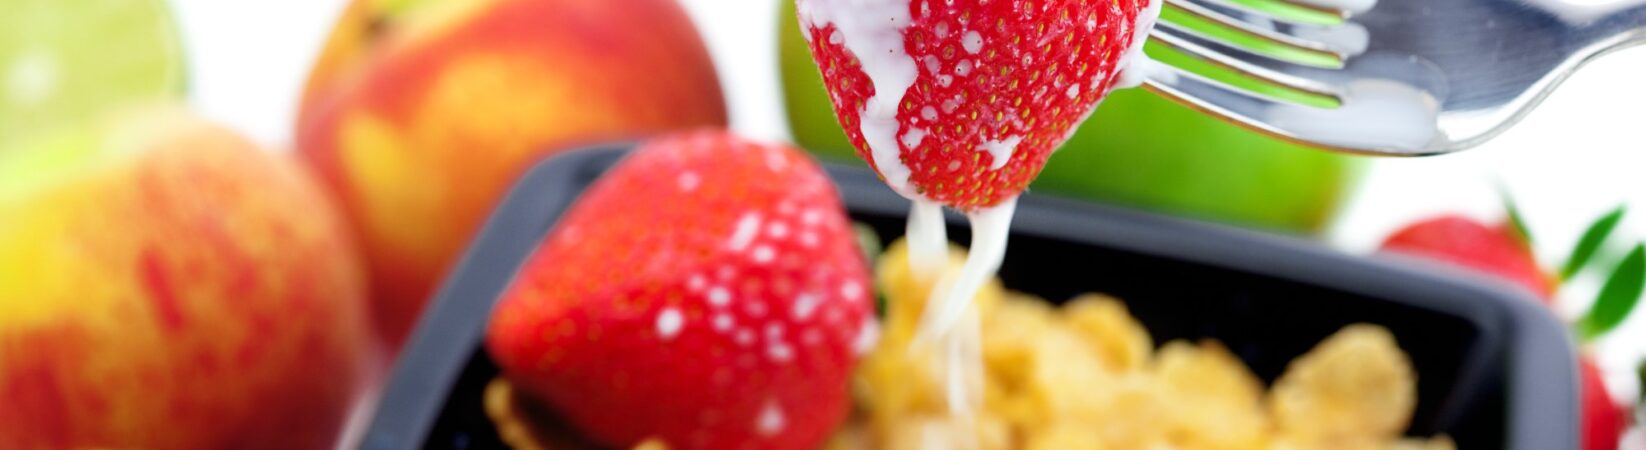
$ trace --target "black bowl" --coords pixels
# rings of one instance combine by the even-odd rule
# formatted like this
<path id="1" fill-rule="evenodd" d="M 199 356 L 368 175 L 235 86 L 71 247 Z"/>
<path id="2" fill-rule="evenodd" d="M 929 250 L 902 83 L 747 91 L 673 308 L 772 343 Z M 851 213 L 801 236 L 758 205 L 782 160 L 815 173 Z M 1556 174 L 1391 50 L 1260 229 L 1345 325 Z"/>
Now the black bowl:
<path id="1" fill-rule="evenodd" d="M 1365 321 L 1388 327 L 1409 355 L 1419 375 L 1419 402 L 1409 433 L 1422 436 L 1449 433 L 1463 449 L 1560 450 L 1578 448 L 1577 380 L 1572 346 L 1562 326 L 1528 294 L 1439 266 L 1349 256 L 1304 241 L 1254 232 L 1030 195 L 1021 198 L 1001 276 L 1008 287 L 1057 300 L 1092 291 L 1117 295 L 1160 343 L 1173 339 L 1214 338 L 1223 342 L 1266 381 L 1273 381 L 1289 362 L 1344 325 Z M 629 147 L 621 145 L 564 154 L 541 163 L 521 178 L 441 288 L 399 360 L 361 446 L 370 449 L 451 448 L 503 448 L 481 405 L 481 390 L 499 372 L 480 345 L 491 307 L 524 261 L 570 203 Z M 864 168 L 826 166 L 854 219 L 869 224 L 887 240 L 901 234 L 908 205 Z M 959 217 L 950 215 L 950 236 L 963 242 L 970 237 Z"/>

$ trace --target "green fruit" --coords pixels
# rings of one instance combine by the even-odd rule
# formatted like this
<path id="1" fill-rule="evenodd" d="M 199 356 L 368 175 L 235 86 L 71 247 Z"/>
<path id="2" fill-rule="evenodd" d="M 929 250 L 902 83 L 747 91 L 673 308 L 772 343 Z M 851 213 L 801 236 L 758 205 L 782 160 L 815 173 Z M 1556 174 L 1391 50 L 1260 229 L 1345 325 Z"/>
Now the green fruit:
<path id="1" fill-rule="evenodd" d="M 64 181 L 77 179 L 78 175 L 95 172 L 145 150 L 141 145 L 151 141 L 154 130 L 165 129 L 165 125 L 185 119 L 187 113 L 180 104 L 154 103 L 114 109 L 87 120 L 67 122 L 47 130 L 33 132 L 8 143 L 9 151 L 0 150 L 0 204 L 23 198 Z"/>
<path id="2" fill-rule="evenodd" d="M 1053 156 L 1030 190 L 1082 198 L 1103 200 L 1195 217 L 1291 231 L 1316 232 L 1326 224 L 1358 177 L 1355 159 L 1279 141 L 1221 122 L 1142 90 L 1125 90 L 1112 93 L 1089 121 Z"/>
<path id="3" fill-rule="evenodd" d="M 1114 91 L 1061 149 L 1055 153 L 1031 191 L 1109 202 L 1201 218 L 1294 232 L 1320 232 L 1359 179 L 1360 158 L 1326 152 L 1280 140 L 1232 125 L 1139 89 Z M 779 52 L 787 112 L 796 143 L 828 158 L 857 160 L 852 146 L 839 126 L 819 74 L 797 24 L 793 0 L 780 0 Z M 1206 63 L 1150 45 L 1148 54 L 1160 61 L 1274 95 L 1294 98 L 1286 93 L 1255 86 Z M 1179 22 L 1192 22 L 1167 11 L 1167 17 Z"/>
<path id="4" fill-rule="evenodd" d="M 0 144 L 20 139 L 21 135 L 102 114 L 111 106 L 152 100 L 180 98 L 185 86 L 182 49 L 171 11 L 164 0 L 6 0 L 0 11 Z"/>
<path id="5" fill-rule="evenodd" d="M 822 76 L 810 53 L 809 46 L 802 34 L 797 17 L 795 0 L 778 0 L 781 5 L 777 22 L 779 41 L 779 63 L 787 115 L 795 142 L 814 153 L 839 162 L 854 162 L 865 165 L 856 155 L 854 148 L 839 123 L 823 83 Z"/>

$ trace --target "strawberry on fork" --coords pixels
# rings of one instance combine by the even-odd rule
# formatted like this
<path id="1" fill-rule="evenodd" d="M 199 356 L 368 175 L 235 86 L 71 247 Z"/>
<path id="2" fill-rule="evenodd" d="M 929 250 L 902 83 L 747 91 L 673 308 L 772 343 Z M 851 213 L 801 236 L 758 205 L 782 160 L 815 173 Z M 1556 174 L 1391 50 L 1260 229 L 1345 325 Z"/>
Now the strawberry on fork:
<path id="1" fill-rule="evenodd" d="M 1002 262 L 1017 197 L 1040 172 L 1052 151 L 1062 144 L 1112 89 L 1140 84 L 1139 69 L 1149 64 L 1141 46 L 1159 13 L 1161 0 L 797 0 L 798 16 L 841 123 L 859 153 L 893 190 L 915 202 L 908 224 L 913 269 L 929 274 L 940 268 L 947 248 L 941 205 L 967 213 L 974 229 L 972 249 L 962 270 L 945 289 L 934 289 L 920 328 L 921 341 L 941 344 L 948 356 L 943 365 L 960 372 L 968 355 L 976 355 L 976 320 L 965 320 L 968 302 Z M 981 374 L 954 374 L 948 401 L 958 416 L 964 416 L 976 395 L 958 388 Z"/>
<path id="2" fill-rule="evenodd" d="M 1159 0 L 798 0 L 799 15 L 841 123 L 859 153 L 896 191 L 910 198 L 928 200 L 969 212 L 1001 204 L 1022 192 L 1043 167 L 1049 156 L 1116 85 L 1136 85 L 1128 66 L 1139 60 L 1141 43 L 1159 7 Z"/>

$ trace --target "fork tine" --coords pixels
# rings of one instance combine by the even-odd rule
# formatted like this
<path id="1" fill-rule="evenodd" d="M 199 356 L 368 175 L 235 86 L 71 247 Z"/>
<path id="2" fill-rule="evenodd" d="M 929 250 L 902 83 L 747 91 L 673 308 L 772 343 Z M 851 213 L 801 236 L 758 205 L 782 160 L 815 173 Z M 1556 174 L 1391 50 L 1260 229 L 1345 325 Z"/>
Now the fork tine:
<path id="1" fill-rule="evenodd" d="M 1377 0 L 1269 0 L 1336 15 L 1345 18 L 1370 10 L 1375 4 Z"/>
<path id="2" fill-rule="evenodd" d="M 1285 140 L 1310 146 L 1352 153 L 1388 156 L 1418 156 L 1444 153 L 1456 149 L 1435 143 L 1446 141 L 1436 125 L 1436 102 L 1422 91 L 1393 81 L 1370 79 L 1350 84 L 1341 107 L 1324 108 L 1290 102 L 1238 88 L 1163 63 L 1152 63 L 1147 66 L 1148 73 L 1144 86 L 1150 90 L 1192 108 L 1224 119 L 1241 126 Z"/>
<path id="3" fill-rule="evenodd" d="M 1303 50 L 1330 54 L 1341 59 L 1364 52 L 1369 40 L 1365 27 L 1349 21 L 1332 27 L 1299 23 L 1286 20 L 1223 0 L 1166 0 L 1166 3 L 1193 15 L 1224 25 L 1271 42 Z"/>
<path id="4" fill-rule="evenodd" d="M 1154 27 L 1151 37 L 1160 42 L 1183 51 L 1188 54 L 1260 79 L 1269 82 L 1297 90 L 1336 98 L 1340 92 L 1336 83 L 1341 77 L 1341 72 L 1336 70 L 1313 68 L 1278 60 L 1272 57 L 1228 44 L 1195 31 L 1167 22 L 1160 22 Z"/>
<path id="5" fill-rule="evenodd" d="M 1281 100 L 1244 90 L 1165 64 L 1155 63 L 1149 67 L 1149 76 L 1145 79 L 1144 87 L 1197 110 L 1230 120 L 1239 125 L 1281 138 L 1290 139 L 1298 138 L 1264 120 L 1269 112 L 1287 103 Z"/>

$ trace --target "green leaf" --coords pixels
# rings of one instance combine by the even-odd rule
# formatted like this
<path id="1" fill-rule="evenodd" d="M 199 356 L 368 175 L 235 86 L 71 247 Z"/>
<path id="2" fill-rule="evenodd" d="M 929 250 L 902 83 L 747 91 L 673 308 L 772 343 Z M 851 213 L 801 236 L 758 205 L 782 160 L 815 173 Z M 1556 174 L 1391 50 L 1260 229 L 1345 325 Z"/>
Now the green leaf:
<path id="1" fill-rule="evenodd" d="M 1588 262 L 1610 234 L 1616 227 L 1625 213 L 1625 206 L 1619 206 L 1590 225 L 1583 235 L 1565 264 L 1560 273 L 1561 279 L 1569 279 L 1578 273 Z"/>
<path id="2" fill-rule="evenodd" d="M 1520 241 L 1530 247 L 1534 240 L 1529 228 L 1526 223 L 1517 205 L 1513 199 L 1509 194 L 1507 188 L 1500 184 L 1498 189 L 1504 205 L 1511 227 L 1511 228 Z"/>
<path id="3" fill-rule="evenodd" d="M 1643 290 L 1646 286 L 1646 245 L 1637 244 L 1618 266 L 1604 284 L 1595 303 L 1577 325 L 1578 332 L 1586 339 L 1596 338 L 1611 330 L 1624 321 L 1637 303 Z"/>
<path id="4" fill-rule="evenodd" d="M 1646 361 L 1642 361 L 1637 368 L 1637 375 L 1639 382 L 1638 386 L 1641 386 L 1638 403 L 1641 407 L 1642 413 L 1646 413 Z"/>

